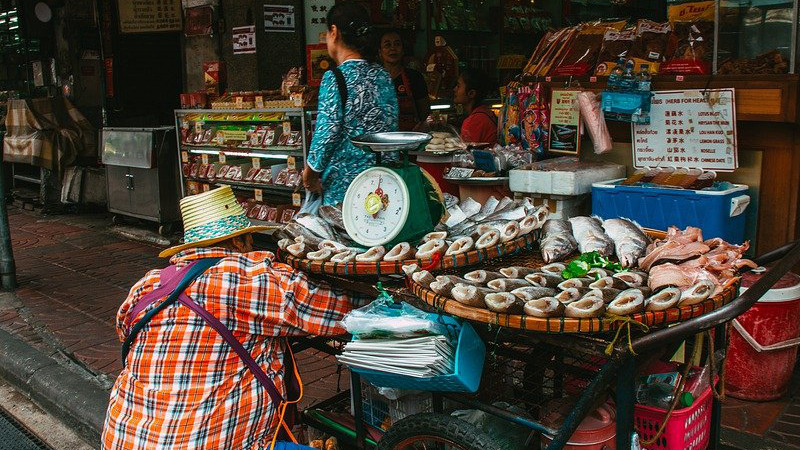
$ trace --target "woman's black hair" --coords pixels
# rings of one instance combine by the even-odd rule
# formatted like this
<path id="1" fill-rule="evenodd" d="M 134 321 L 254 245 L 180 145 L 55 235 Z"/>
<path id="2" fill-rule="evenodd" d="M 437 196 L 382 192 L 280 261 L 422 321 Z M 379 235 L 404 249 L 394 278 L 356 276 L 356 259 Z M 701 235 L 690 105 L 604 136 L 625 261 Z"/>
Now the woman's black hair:
<path id="1" fill-rule="evenodd" d="M 371 22 L 369 13 L 360 3 L 350 0 L 339 3 L 337 3 L 328 11 L 327 18 L 327 25 L 329 30 L 334 24 L 339 31 L 345 46 L 357 51 L 367 60 L 371 62 L 375 60 L 377 54 L 376 49 L 374 31 Z"/>
<path id="2" fill-rule="evenodd" d="M 463 79 L 467 92 L 474 89 L 476 93 L 475 102 L 476 106 L 482 103 L 488 95 L 490 89 L 489 80 L 486 74 L 479 69 L 471 68 L 466 68 L 460 72 L 459 76 Z"/>

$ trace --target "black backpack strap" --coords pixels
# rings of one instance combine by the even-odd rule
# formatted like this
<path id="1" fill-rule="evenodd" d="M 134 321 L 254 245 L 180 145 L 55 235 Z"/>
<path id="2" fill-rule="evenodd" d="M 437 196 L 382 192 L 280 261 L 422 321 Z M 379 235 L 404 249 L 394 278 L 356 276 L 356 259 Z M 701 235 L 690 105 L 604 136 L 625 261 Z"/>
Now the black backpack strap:
<path id="1" fill-rule="evenodd" d="M 178 285 L 175 290 L 170 293 L 168 297 L 149 311 L 138 321 L 133 325 L 129 333 L 122 344 L 121 355 L 123 367 L 125 366 L 129 351 L 138 334 L 151 319 L 158 313 L 168 306 L 176 302 L 181 293 L 185 290 L 201 275 L 207 270 L 219 262 L 221 258 L 205 258 L 197 261 L 185 275 Z"/>
<path id="2" fill-rule="evenodd" d="M 332 68 L 332 70 L 336 80 L 337 86 L 342 103 L 342 112 L 343 118 L 345 113 L 345 108 L 348 98 L 348 91 L 345 79 L 343 73 L 339 67 Z"/>

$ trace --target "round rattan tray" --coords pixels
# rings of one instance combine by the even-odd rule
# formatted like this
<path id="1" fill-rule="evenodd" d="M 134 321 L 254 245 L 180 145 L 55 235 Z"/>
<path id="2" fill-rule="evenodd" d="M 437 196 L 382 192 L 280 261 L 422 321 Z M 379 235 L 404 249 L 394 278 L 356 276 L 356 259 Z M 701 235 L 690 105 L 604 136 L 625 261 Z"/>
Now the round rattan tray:
<path id="1" fill-rule="evenodd" d="M 549 318 L 539 318 L 525 315 L 496 313 L 485 309 L 466 306 L 451 298 L 440 295 L 414 282 L 408 276 L 407 283 L 413 294 L 435 309 L 466 319 L 521 330 L 550 333 L 598 333 L 612 331 L 618 328 L 624 321 L 617 318 L 598 317 L 594 318 L 569 318 L 565 317 Z M 734 278 L 724 285 L 722 292 L 700 304 L 671 308 L 664 311 L 639 313 L 629 316 L 632 320 L 650 326 L 657 327 L 679 322 L 710 312 L 726 304 L 736 298 L 739 285 L 739 278 Z M 546 264 L 538 253 L 529 253 L 524 255 L 494 260 L 484 268 L 490 270 L 512 266 L 540 267 Z M 646 229 L 646 233 L 655 239 L 663 239 L 666 235 L 662 231 Z"/>
<path id="2" fill-rule="evenodd" d="M 486 263 L 496 258 L 522 254 L 534 249 L 538 230 L 517 238 L 508 242 L 484 249 L 474 250 L 461 254 L 436 258 L 418 259 L 399 261 L 360 262 L 336 263 L 328 261 L 313 261 L 303 258 L 297 258 L 285 252 L 278 252 L 279 259 L 297 269 L 312 273 L 348 276 L 377 276 L 403 273 L 402 269 L 403 265 L 417 264 L 423 269 L 431 271 L 450 269 L 456 269 L 478 264 Z"/>

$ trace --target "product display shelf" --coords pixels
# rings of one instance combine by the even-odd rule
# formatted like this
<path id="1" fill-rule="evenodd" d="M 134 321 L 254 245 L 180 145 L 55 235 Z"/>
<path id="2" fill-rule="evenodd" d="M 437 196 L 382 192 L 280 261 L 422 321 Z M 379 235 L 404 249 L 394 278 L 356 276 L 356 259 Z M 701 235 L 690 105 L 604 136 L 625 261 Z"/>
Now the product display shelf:
<path id="1" fill-rule="evenodd" d="M 312 112 L 302 108 L 262 108 L 258 109 L 181 109 L 175 111 L 175 123 L 179 151 L 178 156 L 181 167 L 181 196 L 200 193 L 225 185 L 230 186 L 254 223 L 262 225 L 280 225 L 274 221 L 259 220 L 253 206 L 262 204 L 264 208 L 299 209 L 302 199 L 302 193 L 296 192 L 303 169 L 310 138 Z M 273 183 L 243 180 L 249 171 L 268 169 Z M 215 173 L 225 168 L 240 170 L 239 179 L 217 178 Z"/>

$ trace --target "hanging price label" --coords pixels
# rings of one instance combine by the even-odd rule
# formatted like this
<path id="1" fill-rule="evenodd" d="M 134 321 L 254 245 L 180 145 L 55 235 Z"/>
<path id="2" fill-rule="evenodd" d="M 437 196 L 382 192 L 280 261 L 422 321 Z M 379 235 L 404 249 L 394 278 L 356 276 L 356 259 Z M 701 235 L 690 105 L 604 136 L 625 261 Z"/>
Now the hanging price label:
<path id="1" fill-rule="evenodd" d="M 226 155 L 222 152 L 220 152 L 219 155 L 219 163 L 224 164 L 226 163 Z"/>
<path id="2" fill-rule="evenodd" d="M 291 170 L 295 170 L 296 168 L 296 161 L 294 156 L 288 156 L 287 161 L 287 167 Z"/>
<path id="3" fill-rule="evenodd" d="M 260 159 L 261 158 L 253 157 L 252 160 L 252 167 L 256 169 L 260 169 L 261 168 Z"/>
<path id="4" fill-rule="evenodd" d="M 292 196 L 292 202 L 293 206 L 298 207 L 302 205 L 302 201 L 301 194 L 299 193 L 293 193 Z"/>
<path id="5" fill-rule="evenodd" d="M 202 184 L 202 190 L 203 192 L 207 192 L 210 191 L 210 185 L 206 184 Z"/>
<path id="6" fill-rule="evenodd" d="M 254 102 L 255 104 L 255 108 L 260 109 L 264 108 L 264 105 L 263 96 L 255 96 Z"/>
<path id="7" fill-rule="evenodd" d="M 291 124 L 289 121 L 285 121 L 282 125 L 284 134 L 289 134 L 291 131 Z"/>
<path id="8" fill-rule="evenodd" d="M 181 154 L 181 161 L 184 163 L 188 163 L 189 161 L 189 156 L 188 152 L 184 151 L 182 151 Z"/>
<path id="9" fill-rule="evenodd" d="M 209 163 L 209 159 L 208 154 L 202 154 L 201 156 L 201 160 L 203 164 L 207 164 Z"/>
<path id="10" fill-rule="evenodd" d="M 260 202 L 263 201 L 263 191 L 260 189 L 255 189 L 254 192 L 255 200 Z"/>
<path id="11" fill-rule="evenodd" d="M 194 121 L 195 127 L 195 133 L 202 133 L 204 123 L 201 121 L 196 121 L 195 123 Z"/>
<path id="12" fill-rule="evenodd" d="M 236 96 L 238 97 L 235 97 L 235 104 L 237 109 L 242 109 L 244 104 L 243 99 L 244 98 L 240 96 Z"/>

